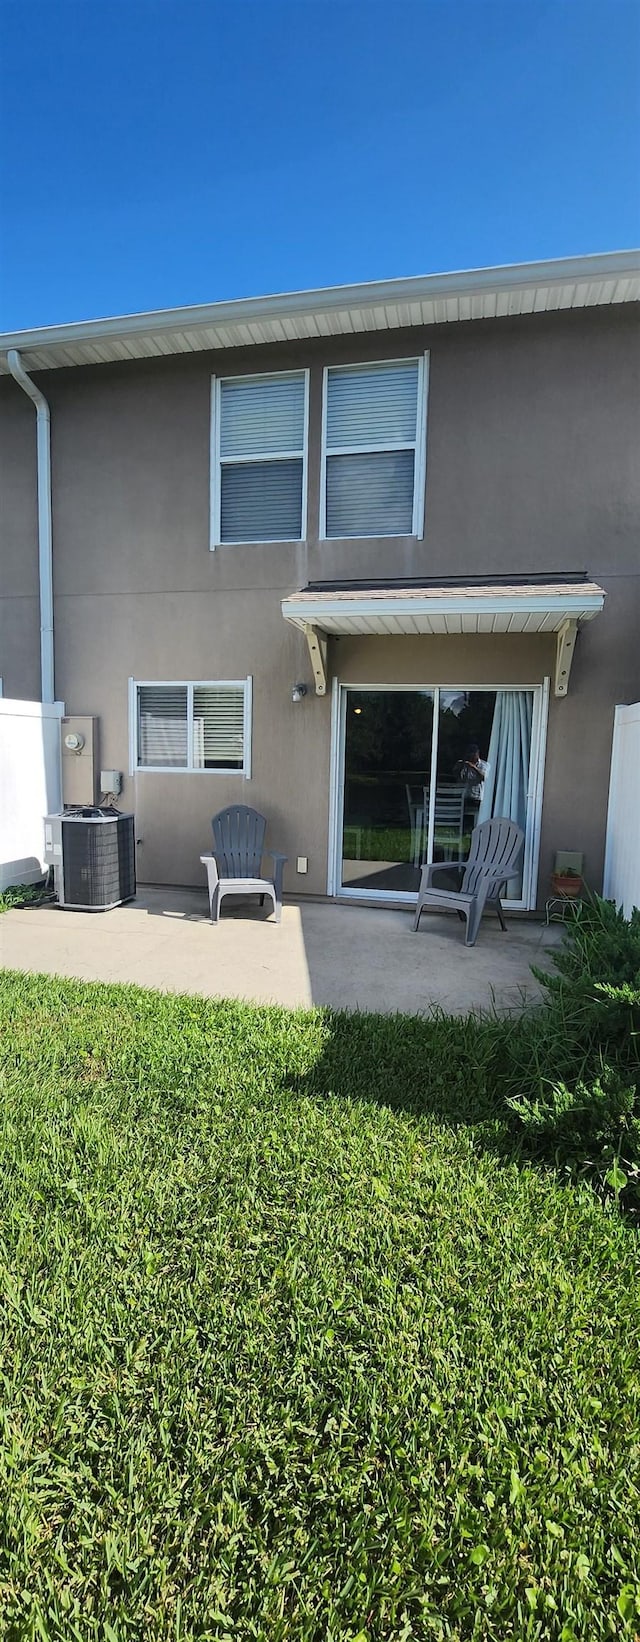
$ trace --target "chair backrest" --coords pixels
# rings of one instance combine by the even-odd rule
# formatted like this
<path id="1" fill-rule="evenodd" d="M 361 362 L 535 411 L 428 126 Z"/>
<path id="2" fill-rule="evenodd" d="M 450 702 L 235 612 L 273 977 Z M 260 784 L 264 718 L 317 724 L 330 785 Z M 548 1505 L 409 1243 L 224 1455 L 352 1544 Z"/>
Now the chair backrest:
<path id="1" fill-rule="evenodd" d="M 235 805 L 223 810 L 212 818 L 213 850 L 221 877 L 236 878 L 253 878 L 261 876 L 261 866 L 266 828 L 266 818 L 251 808 L 243 805 Z"/>
<path id="2" fill-rule="evenodd" d="M 505 879 L 500 875 L 517 866 L 524 844 L 524 832 L 516 823 L 507 818 L 496 817 L 480 824 L 473 830 L 470 851 L 461 887 L 463 892 L 474 896 L 483 880 L 490 880 L 495 886 Z"/>
<path id="3" fill-rule="evenodd" d="M 422 786 L 405 783 L 405 788 L 407 803 L 410 812 L 415 808 L 422 807 L 424 800 L 423 796 L 426 791 Z"/>
<path id="4" fill-rule="evenodd" d="M 435 807 L 435 824 L 461 828 L 465 801 L 465 791 L 461 786 L 444 787 L 438 786 L 436 790 Z"/>

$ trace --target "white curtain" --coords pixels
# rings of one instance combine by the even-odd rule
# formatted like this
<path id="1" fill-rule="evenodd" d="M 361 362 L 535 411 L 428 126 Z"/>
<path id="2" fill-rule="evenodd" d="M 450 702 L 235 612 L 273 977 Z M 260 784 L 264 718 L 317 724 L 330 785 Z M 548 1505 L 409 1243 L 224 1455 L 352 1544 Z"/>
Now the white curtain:
<path id="1" fill-rule="evenodd" d="M 497 691 L 487 762 L 489 769 L 485 778 L 477 822 L 496 816 L 507 817 L 517 822 L 522 828 L 526 828 L 533 708 L 533 692 L 523 690 Z M 519 899 L 522 891 L 521 880 L 514 880 L 508 885 L 507 898 Z"/>

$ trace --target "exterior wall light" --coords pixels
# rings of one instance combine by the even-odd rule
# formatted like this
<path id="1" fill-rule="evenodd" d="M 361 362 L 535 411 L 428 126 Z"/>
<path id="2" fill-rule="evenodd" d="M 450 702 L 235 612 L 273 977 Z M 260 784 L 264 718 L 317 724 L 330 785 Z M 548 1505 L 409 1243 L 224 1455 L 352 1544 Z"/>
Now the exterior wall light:
<path id="1" fill-rule="evenodd" d="M 307 687 L 305 683 L 297 683 L 292 687 L 291 698 L 293 703 L 298 703 L 307 695 Z"/>

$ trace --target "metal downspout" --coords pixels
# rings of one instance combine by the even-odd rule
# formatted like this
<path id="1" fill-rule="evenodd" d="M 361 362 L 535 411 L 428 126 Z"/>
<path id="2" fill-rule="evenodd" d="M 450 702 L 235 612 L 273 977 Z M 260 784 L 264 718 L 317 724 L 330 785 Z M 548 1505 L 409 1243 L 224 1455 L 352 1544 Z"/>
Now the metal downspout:
<path id="1" fill-rule="evenodd" d="M 11 374 L 35 405 L 37 416 L 37 481 L 40 615 L 41 699 L 44 704 L 55 701 L 54 684 L 54 633 L 53 610 L 52 545 L 50 426 L 50 410 L 47 400 L 25 371 L 18 350 L 10 349 L 7 353 L 7 362 Z"/>

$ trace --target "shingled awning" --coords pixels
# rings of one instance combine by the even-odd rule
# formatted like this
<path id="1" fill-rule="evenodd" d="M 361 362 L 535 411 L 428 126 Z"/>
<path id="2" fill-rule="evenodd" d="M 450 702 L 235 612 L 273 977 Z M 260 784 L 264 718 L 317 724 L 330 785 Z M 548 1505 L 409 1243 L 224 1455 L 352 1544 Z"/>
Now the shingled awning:
<path id="1" fill-rule="evenodd" d="M 328 636 L 488 634 L 556 634 L 555 694 L 563 697 L 567 693 L 571 663 L 578 627 L 596 616 L 604 607 L 605 591 L 588 579 L 571 581 L 480 582 L 414 585 L 363 586 L 343 584 L 310 586 L 282 600 L 283 618 L 303 631 L 309 644 L 318 695 L 326 693 L 326 643 Z"/>

